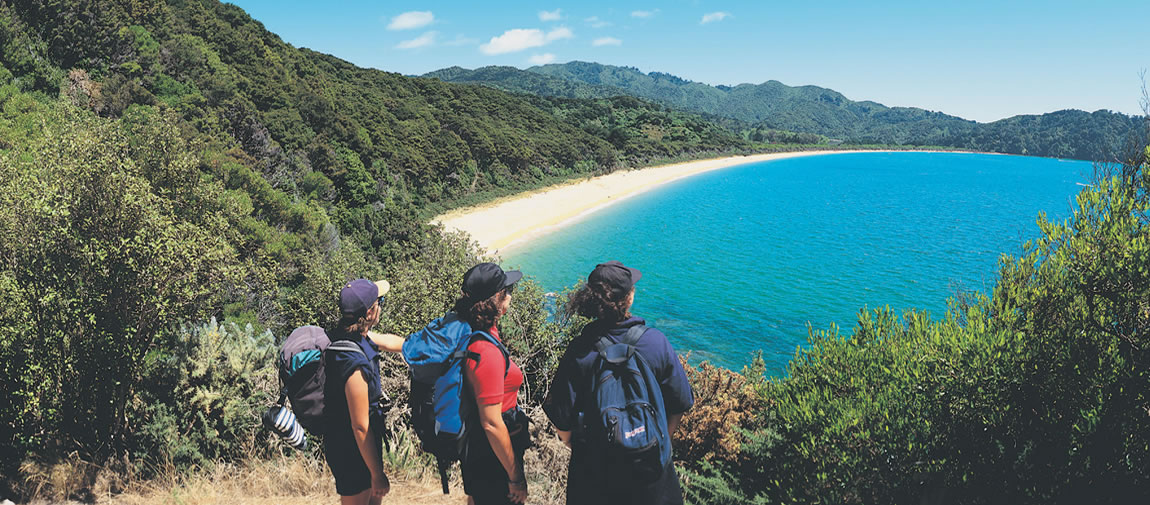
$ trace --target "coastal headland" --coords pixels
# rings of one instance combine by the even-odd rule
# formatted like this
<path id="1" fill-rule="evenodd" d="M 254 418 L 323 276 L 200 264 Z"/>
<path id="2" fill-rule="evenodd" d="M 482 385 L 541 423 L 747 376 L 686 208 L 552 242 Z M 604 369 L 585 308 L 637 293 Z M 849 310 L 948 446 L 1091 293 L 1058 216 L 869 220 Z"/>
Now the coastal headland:
<path id="1" fill-rule="evenodd" d="M 859 152 L 855 150 L 818 150 L 737 156 L 691 161 L 622 171 L 548 187 L 478 206 L 457 209 L 433 218 L 432 222 L 441 224 L 448 230 L 464 230 L 489 253 L 495 254 L 571 223 L 589 214 L 630 197 L 686 177 L 733 166 L 794 157 Z"/>

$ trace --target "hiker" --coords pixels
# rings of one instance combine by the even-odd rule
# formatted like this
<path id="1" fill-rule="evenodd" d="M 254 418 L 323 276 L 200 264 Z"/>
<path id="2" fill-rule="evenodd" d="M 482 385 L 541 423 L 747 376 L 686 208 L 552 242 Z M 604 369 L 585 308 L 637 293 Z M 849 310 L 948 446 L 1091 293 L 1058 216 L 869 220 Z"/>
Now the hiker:
<path id="1" fill-rule="evenodd" d="M 682 494 L 670 455 L 670 434 L 674 433 L 684 412 L 691 408 L 694 400 L 689 382 L 676 353 L 665 335 L 657 329 L 645 327 L 645 320 L 629 314 L 635 295 L 635 283 L 642 277 L 640 272 L 615 260 L 596 265 L 583 286 L 571 296 L 566 308 L 568 315 L 578 314 L 595 319 L 569 345 L 560 361 L 553 384 L 544 402 L 544 410 L 558 432 L 559 437 L 571 450 L 566 498 L 568 504 L 682 504 Z M 634 362 L 642 361 L 649 371 L 648 377 L 657 384 L 638 384 L 639 388 L 649 387 L 653 409 L 638 409 L 641 416 L 649 410 L 654 416 L 647 424 L 628 425 L 609 438 L 607 428 L 595 424 L 601 417 L 598 402 L 607 377 L 598 375 L 609 368 L 600 358 L 600 349 L 623 365 L 630 363 L 633 354 L 617 352 L 623 350 L 634 351 Z M 610 440 L 634 436 L 663 440 L 662 453 L 628 459 L 623 451 L 613 451 Z M 622 424 L 635 421 L 610 413 L 609 422 Z M 636 474 L 641 467 L 652 467 L 644 476 Z M 633 338 L 633 348 L 618 345 Z"/>
<path id="2" fill-rule="evenodd" d="M 517 393 L 523 382 L 523 371 L 496 344 L 485 339 L 473 339 L 467 348 L 468 356 L 463 368 L 464 383 L 477 407 L 478 429 L 472 431 L 466 440 L 466 452 L 460 466 L 468 503 L 474 505 L 524 503 L 528 494 L 523 465 L 523 454 L 530 445 L 526 416 L 517 406 Z M 476 331 L 485 331 L 502 343 L 497 326 L 500 318 L 509 308 L 514 285 L 523 275 L 518 271 L 504 271 L 495 263 L 481 263 L 471 268 L 464 274 L 460 298 L 455 302 L 453 310 Z"/>
<path id="3" fill-rule="evenodd" d="M 335 478 L 337 491 L 342 505 L 378 505 L 391 488 L 382 466 L 382 439 L 384 431 L 383 395 L 379 365 L 380 351 L 399 352 L 404 339 L 396 335 L 368 332 L 380 321 L 384 296 L 390 288 L 388 282 L 357 279 L 348 283 L 342 288 L 339 301 L 341 316 L 337 325 L 328 335 L 334 345 L 341 340 L 352 341 L 364 352 L 324 352 L 325 381 L 324 434 L 324 456 Z"/>

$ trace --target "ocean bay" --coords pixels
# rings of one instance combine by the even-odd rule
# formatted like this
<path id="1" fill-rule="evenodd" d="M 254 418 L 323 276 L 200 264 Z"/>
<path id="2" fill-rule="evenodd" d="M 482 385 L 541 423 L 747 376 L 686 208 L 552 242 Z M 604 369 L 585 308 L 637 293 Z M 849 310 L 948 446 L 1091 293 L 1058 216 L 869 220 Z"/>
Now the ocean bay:
<path id="1" fill-rule="evenodd" d="M 807 342 L 808 324 L 817 331 L 840 325 L 840 334 L 849 334 L 860 308 L 888 306 L 897 311 L 913 308 L 929 310 L 935 318 L 943 316 L 948 297 L 960 291 L 987 292 L 993 286 L 1000 254 L 1018 254 L 1024 241 L 1038 234 L 1035 220 L 1041 211 L 1053 220 L 1067 217 L 1073 197 L 1089 179 L 1091 163 L 1042 158 L 958 153 L 910 153 L 850 153 L 792 158 L 738 166 L 697 175 L 627 199 L 504 253 L 504 264 L 519 267 L 551 291 L 559 291 L 578 282 L 598 262 L 615 258 L 644 271 L 633 311 L 667 333 L 679 351 L 736 369 L 749 362 L 752 352 L 762 349 L 770 374 L 780 374 L 797 347 Z"/>

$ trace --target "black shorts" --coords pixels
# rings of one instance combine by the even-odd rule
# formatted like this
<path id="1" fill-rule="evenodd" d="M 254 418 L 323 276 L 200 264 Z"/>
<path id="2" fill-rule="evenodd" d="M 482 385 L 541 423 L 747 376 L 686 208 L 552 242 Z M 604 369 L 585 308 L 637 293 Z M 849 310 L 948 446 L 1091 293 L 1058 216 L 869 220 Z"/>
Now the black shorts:
<path id="1" fill-rule="evenodd" d="M 461 471 L 464 483 L 465 493 L 474 498 L 476 505 L 501 504 L 511 503 L 507 497 L 509 491 L 507 474 L 502 464 L 494 453 L 480 424 L 476 422 L 469 426 L 470 432 L 467 438 L 467 452 L 461 464 Z M 532 445 L 529 430 L 529 420 L 523 412 L 517 408 L 503 413 L 504 423 L 508 428 L 513 450 L 518 461 L 522 460 L 524 452 Z"/>
<path id="2" fill-rule="evenodd" d="M 364 461 L 350 429 L 327 434 L 324 438 L 324 455 L 335 479 L 337 493 L 341 496 L 351 496 L 356 495 L 372 487 L 370 471 Z M 382 460 L 382 438 L 376 430 L 369 430 L 370 441 L 376 449 Z"/>

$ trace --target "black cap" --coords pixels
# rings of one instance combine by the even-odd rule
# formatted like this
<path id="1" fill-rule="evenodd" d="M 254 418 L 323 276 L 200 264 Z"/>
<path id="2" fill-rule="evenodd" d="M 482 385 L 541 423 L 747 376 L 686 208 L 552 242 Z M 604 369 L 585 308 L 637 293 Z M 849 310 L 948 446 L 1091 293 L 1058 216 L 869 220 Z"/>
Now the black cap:
<path id="1" fill-rule="evenodd" d="M 494 263 L 480 263 L 469 269 L 464 275 L 461 290 L 471 301 L 480 301 L 488 298 L 505 288 L 512 285 L 522 278 L 522 273 L 518 271 L 504 271 Z"/>
<path id="2" fill-rule="evenodd" d="M 611 290 L 614 297 L 619 298 L 630 292 L 636 282 L 639 281 L 642 275 L 640 271 L 636 269 L 624 266 L 621 262 L 613 260 L 597 265 L 588 277 L 588 283 L 599 282 L 606 284 Z"/>

